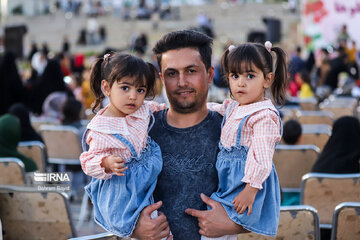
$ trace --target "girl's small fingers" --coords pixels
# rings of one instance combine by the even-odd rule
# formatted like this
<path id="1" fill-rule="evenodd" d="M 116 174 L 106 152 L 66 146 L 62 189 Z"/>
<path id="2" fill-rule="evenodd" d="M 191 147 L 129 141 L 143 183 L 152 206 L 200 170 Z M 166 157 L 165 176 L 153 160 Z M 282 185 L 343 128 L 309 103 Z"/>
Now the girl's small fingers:
<path id="1" fill-rule="evenodd" d="M 252 210 L 252 206 L 249 206 L 248 209 L 248 215 L 247 213 L 248 217 L 250 215 Z"/>
<path id="2" fill-rule="evenodd" d="M 125 176 L 125 174 L 123 173 L 114 173 L 118 176 Z"/>

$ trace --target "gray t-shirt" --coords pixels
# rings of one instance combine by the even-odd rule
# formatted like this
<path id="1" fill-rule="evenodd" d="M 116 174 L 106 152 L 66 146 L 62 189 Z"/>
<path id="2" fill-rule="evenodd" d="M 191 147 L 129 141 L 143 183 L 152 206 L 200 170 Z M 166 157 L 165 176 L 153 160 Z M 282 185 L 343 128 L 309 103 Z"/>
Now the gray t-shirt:
<path id="1" fill-rule="evenodd" d="M 185 209 L 190 208 L 202 210 L 206 210 L 207 206 L 202 201 L 200 197 L 200 192 L 209 196 L 217 190 L 218 179 L 215 165 L 218 151 L 218 143 L 220 139 L 222 116 L 215 112 L 210 111 L 205 119 L 200 123 L 192 127 L 186 128 L 176 128 L 167 124 L 166 119 L 166 109 L 155 114 L 155 123 L 149 135 L 158 143 L 162 151 L 163 163 L 163 168 L 158 178 L 158 182 L 154 194 L 155 201 L 164 201 L 161 210 L 166 216 L 175 239 L 188 240 L 200 239 L 198 223 L 197 218 L 185 214 Z"/>

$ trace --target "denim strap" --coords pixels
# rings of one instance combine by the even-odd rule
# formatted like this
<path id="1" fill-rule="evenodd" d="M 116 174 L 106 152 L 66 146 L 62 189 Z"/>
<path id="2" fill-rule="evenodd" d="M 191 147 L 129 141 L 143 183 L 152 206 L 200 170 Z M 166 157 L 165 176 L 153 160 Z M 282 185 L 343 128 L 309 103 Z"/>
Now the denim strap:
<path id="1" fill-rule="evenodd" d="M 224 116 L 222 121 L 221 128 L 222 130 L 224 123 L 225 125 L 226 119 L 227 118 L 228 118 L 235 106 L 231 106 L 230 108 L 229 106 L 226 110 L 226 112 Z"/>
<path id="2" fill-rule="evenodd" d="M 239 146 L 241 138 L 241 132 L 244 124 L 250 115 L 248 115 L 244 117 L 241 121 L 239 125 L 238 130 L 236 142 L 236 145 L 234 146 Z"/>
<path id="3" fill-rule="evenodd" d="M 110 134 L 115 137 L 129 148 L 134 157 L 137 158 L 137 153 L 133 145 L 125 138 L 119 134 Z"/>
<path id="4" fill-rule="evenodd" d="M 89 129 L 86 129 L 82 137 L 81 144 L 82 145 L 82 149 L 83 151 L 87 151 L 89 150 L 89 146 L 86 142 L 87 132 L 88 134 Z"/>

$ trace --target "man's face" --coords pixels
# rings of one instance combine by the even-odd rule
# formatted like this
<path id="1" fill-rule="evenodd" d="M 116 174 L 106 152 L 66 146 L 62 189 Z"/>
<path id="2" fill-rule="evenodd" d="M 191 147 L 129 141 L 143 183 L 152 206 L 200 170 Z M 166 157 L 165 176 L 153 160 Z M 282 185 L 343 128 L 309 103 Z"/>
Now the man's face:
<path id="1" fill-rule="evenodd" d="M 162 54 L 161 67 L 161 71 L 160 76 L 164 84 L 171 107 L 177 112 L 182 113 L 190 113 L 195 112 L 202 108 L 206 103 L 208 90 L 208 86 L 212 81 L 214 73 L 212 66 L 207 72 L 205 66 L 197 49 L 191 48 L 180 48 L 182 49 L 170 50 Z"/>

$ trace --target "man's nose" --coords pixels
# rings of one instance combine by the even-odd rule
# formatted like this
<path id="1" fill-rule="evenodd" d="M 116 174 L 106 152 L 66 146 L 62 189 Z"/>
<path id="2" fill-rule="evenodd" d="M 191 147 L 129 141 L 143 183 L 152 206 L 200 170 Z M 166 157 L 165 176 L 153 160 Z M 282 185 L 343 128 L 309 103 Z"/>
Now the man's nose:
<path id="1" fill-rule="evenodd" d="M 184 73 L 179 73 L 178 85 L 179 87 L 186 86 L 187 86 L 188 83 L 186 77 Z"/>

